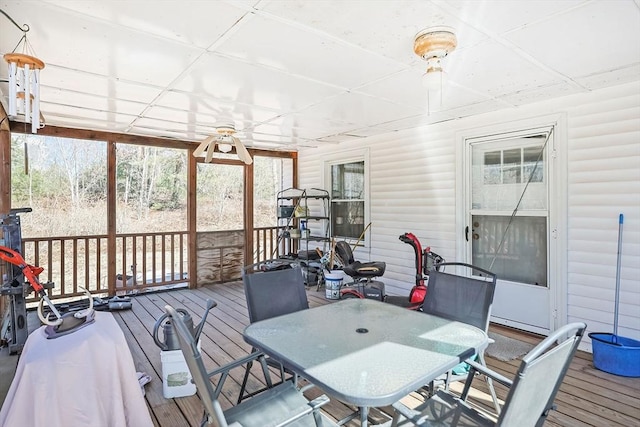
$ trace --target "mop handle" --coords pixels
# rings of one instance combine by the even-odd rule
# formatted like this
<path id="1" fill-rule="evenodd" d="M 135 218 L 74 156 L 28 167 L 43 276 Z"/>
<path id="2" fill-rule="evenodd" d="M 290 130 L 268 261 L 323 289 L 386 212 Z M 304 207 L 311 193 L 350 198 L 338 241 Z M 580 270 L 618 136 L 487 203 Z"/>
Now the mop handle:
<path id="1" fill-rule="evenodd" d="M 623 222 L 624 217 L 622 213 L 619 216 L 619 225 L 618 240 L 617 255 L 616 278 L 615 298 L 614 315 L 614 336 L 617 337 L 618 321 L 619 296 L 620 288 L 620 281 L 621 259 L 622 240 Z"/>

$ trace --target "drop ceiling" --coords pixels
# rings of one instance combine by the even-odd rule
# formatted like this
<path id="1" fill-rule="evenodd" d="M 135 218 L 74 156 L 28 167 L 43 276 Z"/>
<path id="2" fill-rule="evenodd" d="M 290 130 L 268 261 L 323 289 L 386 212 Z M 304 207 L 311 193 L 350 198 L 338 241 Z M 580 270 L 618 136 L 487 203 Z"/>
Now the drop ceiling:
<path id="1" fill-rule="evenodd" d="M 640 80 L 640 0 L 530 0 L 520 1 L 314 0 L 158 1 L 68 0 L 34 1 L 0 0 L 0 7 L 20 24 L 29 24 L 28 40 L 47 67 L 42 72 L 41 109 L 49 125 L 200 141 L 214 132 L 216 122 L 233 121 L 247 147 L 290 150 L 337 143 L 492 111 Z M 427 64 L 413 53 L 413 38 L 421 29 L 442 24 L 454 28 L 459 47 L 442 62 L 447 78 L 441 105 L 427 107 L 427 92 L 420 83 Z M 0 14 L 0 53 L 11 52 L 23 34 Z M 0 81 L 0 87 L 6 107 L 7 84 Z M 0 79 L 7 80 L 7 67 L 0 67 Z"/>

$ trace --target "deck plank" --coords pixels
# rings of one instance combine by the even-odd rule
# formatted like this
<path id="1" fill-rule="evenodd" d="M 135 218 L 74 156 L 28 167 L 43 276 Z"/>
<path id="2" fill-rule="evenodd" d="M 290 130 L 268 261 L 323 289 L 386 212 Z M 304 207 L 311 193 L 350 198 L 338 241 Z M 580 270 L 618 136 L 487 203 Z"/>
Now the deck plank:
<path id="1" fill-rule="evenodd" d="M 195 290 L 175 289 L 167 292 L 147 293 L 133 297 L 134 304 L 130 310 L 114 311 L 114 315 L 124 334 L 131 351 L 137 371 L 148 373 L 153 380 L 145 387 L 145 398 L 155 426 L 160 427 L 198 426 L 203 412 L 202 404 L 197 396 L 165 399 L 162 392 L 162 367 L 159 349 L 151 338 L 156 319 L 163 315 L 165 304 L 188 309 L 196 325 L 201 321 L 208 297 L 217 302 L 217 307 L 211 310 L 201 337 L 203 359 L 209 370 L 246 355 L 252 347 L 243 340 L 242 333 L 249 321 L 242 282 L 205 286 Z M 579 351 L 575 357 L 555 401 L 557 409 L 551 412 L 545 427 L 563 427 L 640 426 L 640 379 L 615 376 L 594 368 L 591 354 Z M 222 408 L 228 408 L 235 403 L 244 371 L 238 370 L 231 373 L 221 399 Z M 479 408 L 490 411 L 492 406 L 485 381 L 476 378 L 473 384 L 474 392 L 471 401 Z M 543 337 L 498 325 L 491 324 L 490 331 L 533 344 L 540 342 Z M 518 368 L 519 360 L 505 362 L 487 356 L 487 366 L 511 378 Z M 343 418 L 355 409 L 333 399 L 324 409 L 334 421 Z M 310 308 L 334 302 L 325 298 L 324 291 L 307 290 Z M 250 377 L 249 389 L 254 390 L 263 386 L 263 379 L 255 369 Z M 15 362 L 15 356 L 0 354 L 0 368 Z M 499 399 L 504 400 L 507 394 L 506 388 L 496 383 L 496 389 Z M 314 389 L 307 394 L 311 398 L 321 394 L 320 390 Z M 356 420 L 346 423 L 346 427 L 354 427 L 359 424 Z M 408 399 L 415 401 L 421 397 L 415 393 Z M 35 324 L 34 316 L 30 314 L 29 322 Z M 5 394 L 0 393 L 0 402 L 4 400 Z"/>

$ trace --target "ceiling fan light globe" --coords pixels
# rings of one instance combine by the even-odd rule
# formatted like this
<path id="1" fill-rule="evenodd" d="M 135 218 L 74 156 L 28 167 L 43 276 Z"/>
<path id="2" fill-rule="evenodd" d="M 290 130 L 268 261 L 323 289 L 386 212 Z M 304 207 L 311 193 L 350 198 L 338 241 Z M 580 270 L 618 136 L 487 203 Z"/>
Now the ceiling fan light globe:
<path id="1" fill-rule="evenodd" d="M 441 91 L 444 84 L 444 74 L 441 70 L 439 71 L 435 70 L 431 70 L 424 73 L 422 77 L 422 83 L 425 88 L 430 91 Z"/>
<path id="2" fill-rule="evenodd" d="M 232 145 L 227 143 L 218 143 L 218 148 L 220 152 L 225 153 L 229 153 L 232 149 Z"/>

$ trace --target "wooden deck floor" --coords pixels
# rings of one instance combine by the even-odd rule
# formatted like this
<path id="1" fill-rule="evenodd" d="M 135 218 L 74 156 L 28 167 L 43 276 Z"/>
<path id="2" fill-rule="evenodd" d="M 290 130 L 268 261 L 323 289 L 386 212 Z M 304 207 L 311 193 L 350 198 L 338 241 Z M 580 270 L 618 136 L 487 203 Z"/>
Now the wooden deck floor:
<path id="1" fill-rule="evenodd" d="M 160 349 L 155 345 L 151 334 L 156 319 L 162 315 L 164 304 L 186 308 L 192 315 L 196 324 L 204 312 L 206 298 L 213 298 L 219 304 L 210 313 L 201 338 L 206 367 L 212 369 L 244 355 L 250 351 L 250 346 L 242 339 L 242 331 L 249 323 L 242 284 L 237 282 L 223 285 L 208 286 L 195 290 L 179 290 L 135 296 L 132 309 L 113 313 L 124 332 L 133 356 L 137 370 L 148 373 L 153 380 L 146 386 L 146 401 L 155 425 L 165 427 L 198 426 L 202 415 L 202 406 L 197 396 L 171 399 L 164 399 L 162 391 Z M 545 426 L 577 427 L 582 426 L 640 426 L 640 380 L 615 376 L 595 369 L 590 354 L 580 351 L 574 360 L 556 399 L 557 410 L 553 411 Z M 491 331 L 534 344 L 540 341 L 540 337 L 493 325 Z M 502 362 L 487 356 L 489 366 L 509 377 L 513 376 L 520 361 Z M 334 418 L 340 419 L 352 412 L 351 408 L 333 399 L 325 411 Z M 235 374 L 224 393 L 227 400 L 222 405 L 231 406 L 242 375 L 240 371 Z M 485 381 L 476 380 L 473 387 L 479 390 L 477 403 L 490 408 L 490 400 L 485 391 Z M 308 291 L 309 301 L 312 307 L 330 303 L 324 297 L 324 293 L 313 290 Z M 498 397 L 504 400 L 506 389 L 497 385 Z M 358 422 L 352 421 L 346 426 L 357 426 Z M 384 417 L 379 415 L 378 420 L 383 421 Z"/>

